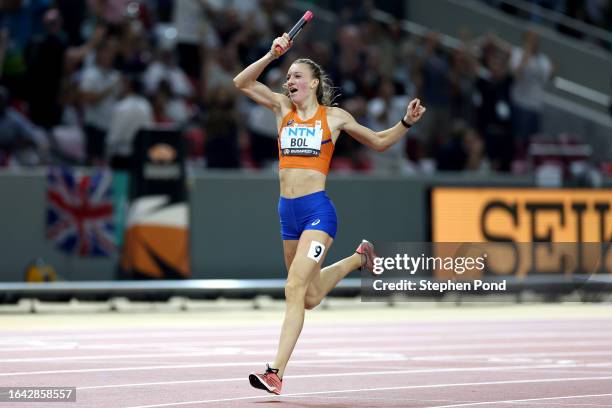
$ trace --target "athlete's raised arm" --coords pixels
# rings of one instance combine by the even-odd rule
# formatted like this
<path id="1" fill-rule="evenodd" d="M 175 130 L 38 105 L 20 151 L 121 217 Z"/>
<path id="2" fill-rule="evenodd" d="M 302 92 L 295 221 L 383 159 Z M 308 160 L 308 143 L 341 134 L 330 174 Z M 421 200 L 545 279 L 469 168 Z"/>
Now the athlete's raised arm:
<path id="1" fill-rule="evenodd" d="M 257 80 L 266 67 L 274 60 L 284 54 L 292 45 L 288 35 L 286 33 L 281 37 L 277 37 L 273 42 L 270 51 L 257 61 L 248 66 L 233 79 L 234 85 L 257 103 L 266 107 L 274 111 L 275 113 L 280 111 L 281 103 L 289 104 L 291 103 L 288 97 L 282 94 L 274 92 L 268 87 Z"/>
<path id="2" fill-rule="evenodd" d="M 408 104 L 406 115 L 394 126 L 388 129 L 382 131 L 376 132 L 358 123 L 351 114 L 340 108 L 333 108 L 332 115 L 336 118 L 340 119 L 340 124 L 339 129 L 344 131 L 361 143 L 377 151 L 384 151 L 394 144 L 404 135 L 408 128 L 416 123 L 422 116 L 426 110 L 425 106 L 420 105 L 420 100 L 417 97 Z"/>

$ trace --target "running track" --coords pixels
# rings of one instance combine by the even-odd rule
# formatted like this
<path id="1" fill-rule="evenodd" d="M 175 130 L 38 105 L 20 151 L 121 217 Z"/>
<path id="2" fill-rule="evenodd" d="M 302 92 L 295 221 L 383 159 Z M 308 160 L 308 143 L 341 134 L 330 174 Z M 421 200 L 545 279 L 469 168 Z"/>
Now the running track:
<path id="1" fill-rule="evenodd" d="M 264 311 L 219 309 L 177 313 L 53 314 L 0 316 L 3 329 L 0 339 L 0 386 L 77 386 L 77 402 L 45 404 L 54 407 L 250 407 L 254 408 L 365 407 L 547 407 L 612 407 L 612 307 L 599 305 L 545 306 L 413 308 L 361 308 L 357 305 L 348 310 L 325 310 L 308 313 L 304 330 L 286 374 L 282 397 L 276 397 L 250 387 L 246 378 L 249 372 L 262 369 L 265 362 L 272 360 L 283 310 Z M 22 404 L 0 403 L 0 407 L 9 406 L 26 407 Z"/>

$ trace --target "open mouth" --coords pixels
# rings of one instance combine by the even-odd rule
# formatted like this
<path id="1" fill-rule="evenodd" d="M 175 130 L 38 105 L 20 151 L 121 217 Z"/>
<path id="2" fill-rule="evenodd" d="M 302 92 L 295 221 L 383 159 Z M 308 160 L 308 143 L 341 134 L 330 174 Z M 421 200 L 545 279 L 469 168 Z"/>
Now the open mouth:
<path id="1" fill-rule="evenodd" d="M 298 89 L 294 87 L 290 88 L 289 89 L 289 93 L 293 95 L 294 94 L 298 91 Z"/>

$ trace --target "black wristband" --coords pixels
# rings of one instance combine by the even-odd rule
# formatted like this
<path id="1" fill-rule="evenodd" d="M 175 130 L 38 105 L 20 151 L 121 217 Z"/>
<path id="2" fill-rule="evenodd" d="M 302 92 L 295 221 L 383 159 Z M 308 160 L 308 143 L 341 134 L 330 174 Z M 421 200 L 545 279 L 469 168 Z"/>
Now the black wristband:
<path id="1" fill-rule="evenodd" d="M 401 123 L 405 128 L 411 128 L 412 125 L 406 122 L 402 116 Z"/>

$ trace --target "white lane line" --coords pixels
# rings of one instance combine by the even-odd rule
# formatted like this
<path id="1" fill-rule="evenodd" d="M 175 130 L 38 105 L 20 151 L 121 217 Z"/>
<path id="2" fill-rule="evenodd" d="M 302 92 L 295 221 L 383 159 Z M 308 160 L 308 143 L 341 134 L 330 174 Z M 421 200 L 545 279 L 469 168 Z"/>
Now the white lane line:
<path id="1" fill-rule="evenodd" d="M 203 404 L 219 402 L 225 402 L 254 399 L 271 398 L 278 399 L 296 396 L 310 396 L 328 394 L 349 393 L 379 391 L 387 391 L 417 389 L 445 388 L 454 387 L 517 384 L 549 383 L 560 382 L 589 381 L 599 381 L 612 380 L 612 377 L 579 377 L 575 378 L 552 379 L 548 378 L 543 379 L 521 380 L 498 381 L 482 382 L 440 384 L 420 385 L 391 387 L 386 387 L 368 388 L 344 390 L 334 390 L 286 394 L 278 396 L 264 395 L 220 399 L 206 400 L 188 401 L 149 405 L 145 405 L 126 407 L 127 408 L 154 408 L 171 406 L 186 405 Z M 432 408 L 443 408 L 441 407 L 429 407 Z"/>
<path id="2" fill-rule="evenodd" d="M 102 340 L 126 338 L 131 339 L 171 338 L 195 336 L 216 337 L 255 336 L 277 335 L 280 329 L 279 325 L 275 324 L 265 329 L 245 330 L 236 329 L 228 330 L 227 326 L 219 327 L 209 327 L 205 329 L 180 329 L 169 327 L 165 329 L 156 329 L 152 331 L 123 331 L 115 333 L 102 332 L 94 333 L 83 333 L 75 330 L 73 334 L 66 332 L 62 334 L 41 334 L 33 332 L 26 334 L 0 337 L 0 344 L 17 344 L 33 340 L 65 340 L 69 341 L 78 340 Z M 463 325 L 449 326 L 445 323 L 444 328 L 434 327 L 414 327 L 415 322 L 404 322 L 407 327 L 401 325 L 389 326 L 382 326 L 374 322 L 365 322 L 361 326 L 310 326 L 304 329 L 303 335 L 307 336 L 311 333 L 368 333 L 374 330 L 379 333 L 396 333 L 405 328 L 407 334 L 414 336 L 439 337 L 435 334 L 465 334 L 467 338 L 477 339 L 482 337 L 471 334 L 475 328 L 482 329 L 482 325 Z M 601 326 L 585 328 L 579 325 L 568 325 L 541 332 L 524 334 L 520 332 L 497 333 L 490 335 L 482 335 L 486 338 L 519 338 L 536 336 L 551 337 L 566 336 L 579 330 L 579 337 L 589 336 L 602 337 L 605 328 Z M 501 326 L 506 329 L 515 322 L 509 322 Z M 523 329 L 520 327 L 510 326 L 512 330 Z M 543 328 L 538 324 L 538 330 Z"/>
<path id="3" fill-rule="evenodd" d="M 421 405 L 425 403 L 465 403 L 477 403 L 481 401 L 467 400 L 462 400 L 454 399 L 456 400 L 444 399 L 424 399 L 402 398 L 375 398 L 362 396 L 358 399 L 361 401 L 365 400 L 390 401 L 409 401 L 415 403 L 420 403 Z M 588 403 L 569 403 L 566 401 L 562 403 L 564 407 L 576 406 L 577 407 L 583 407 L 587 406 L 592 407 L 597 407 L 610 408 L 610 405 L 606 404 L 607 405 Z M 327 396 L 323 397 L 319 397 L 327 400 L 342 399 L 354 399 L 354 396 Z M 559 403 L 549 402 L 534 402 L 534 405 L 544 405 L 559 406 Z M 310 398 L 310 396 L 295 396 L 291 398 Z M 427 408 L 435 408 L 437 407 L 429 406 Z"/>
<path id="4" fill-rule="evenodd" d="M 22 358 L 0 359 L 0 363 L 34 363 L 49 362 L 72 361 L 97 360 L 98 361 L 110 360 L 143 359 L 152 358 L 157 359 L 181 357 L 194 357 L 217 356 L 238 355 L 242 353 L 242 349 L 238 348 L 214 348 L 209 350 L 194 352 L 170 353 L 154 353 L 132 354 L 97 355 L 75 356 L 50 357 L 28 358 Z"/>
<path id="5" fill-rule="evenodd" d="M 511 404 L 521 402 L 529 402 L 550 400 L 567 399 L 588 398 L 593 397 L 612 396 L 612 394 L 591 394 L 587 395 L 581 395 L 563 396 L 551 397 L 533 398 L 527 399 L 505 400 L 478 402 L 467 403 L 447 405 L 428 407 L 429 408 L 449 408 L 481 405 L 498 404 Z"/>
<path id="6" fill-rule="evenodd" d="M 290 379 L 322 378 L 337 377 L 351 377 L 364 376 L 418 374 L 445 373 L 470 372 L 478 372 L 482 371 L 487 372 L 496 371 L 505 372 L 503 371 L 528 370 L 534 368 L 552 368 L 557 367 L 552 365 L 541 365 L 539 366 L 503 366 L 493 367 L 489 366 L 481 367 L 455 368 L 443 368 L 379 371 L 342 372 L 336 373 L 290 375 L 283 377 Z M 77 387 L 78 390 L 95 389 L 120 388 L 143 387 L 148 386 L 175 385 L 199 383 L 224 382 L 246 381 L 246 376 L 245 377 L 213 379 L 189 380 L 170 381 L 141 383 L 101 385 Z"/>
<path id="7" fill-rule="evenodd" d="M 69 374 L 80 373 L 103 372 L 137 371 L 156 370 L 178 369 L 195 368 L 205 368 L 240 367 L 247 366 L 256 367 L 261 365 L 262 361 L 252 361 L 248 362 L 228 362 L 197 364 L 158 365 L 148 366 L 132 366 L 124 367 L 94 368 L 59 370 L 24 371 L 14 372 L 0 372 L 0 377 L 44 375 L 53 374 Z M 395 362 L 402 361 L 407 362 L 419 360 L 415 358 L 404 357 L 400 355 L 383 355 L 364 358 L 354 358 L 336 359 L 330 360 L 330 358 L 309 360 L 293 360 L 292 364 L 297 364 L 308 365 L 313 364 L 346 363 L 384 362 L 391 361 Z M 598 367 L 607 366 L 612 363 L 579 363 L 566 361 L 562 363 L 549 364 L 546 366 L 559 367 L 563 368 L 575 366 L 578 367 Z M 546 363 L 551 363 L 551 361 L 546 361 Z M 532 365 L 527 367 L 537 367 Z"/>
<path id="8" fill-rule="evenodd" d="M 1 372 L 0 377 L 60 374 L 91 373 L 94 372 L 111 372 L 134 371 L 160 370 L 173 369 L 204 368 L 211 368 L 215 367 L 219 368 L 228 367 L 260 367 L 263 361 L 259 360 L 260 361 L 215 363 L 195 364 L 159 365 L 105 368 L 76 369 L 62 370 L 28 371 L 20 372 Z M 401 359 L 394 357 L 382 358 L 339 359 L 334 361 L 342 363 L 366 362 L 397 361 Z M 313 364 L 329 362 L 329 358 L 316 360 L 300 360 L 292 361 L 292 365 L 299 364 Z"/>
<path id="9" fill-rule="evenodd" d="M 565 369 L 568 368 L 573 368 L 573 366 L 566 367 L 564 366 L 559 366 L 552 369 L 542 369 L 526 370 L 531 373 L 554 374 L 570 374 L 575 375 L 579 374 L 592 375 L 601 375 L 603 376 L 608 375 L 612 375 L 612 371 L 606 370 L 605 371 L 599 370 L 581 370 Z M 581 367 L 579 366 L 575 368 L 588 368 L 586 367 Z"/>
<path id="10" fill-rule="evenodd" d="M 612 351 L 582 351 L 580 352 L 537 352 L 498 354 L 480 354 L 458 355 L 425 356 L 412 357 L 412 360 L 417 361 L 471 361 L 471 359 L 481 359 L 485 358 L 496 363 L 497 360 L 508 361 L 525 359 L 525 357 L 552 357 L 556 356 L 567 357 L 573 357 L 580 356 L 584 357 L 593 356 L 605 356 L 612 355 Z M 510 356 L 514 359 L 509 359 Z"/>
<path id="11" fill-rule="evenodd" d="M 540 361 L 536 362 L 529 362 L 524 371 L 530 373 L 580 375 L 578 374 L 605 376 L 612 375 L 612 371 L 599 369 L 599 367 L 594 366 L 589 363 L 581 363 L 574 361 L 570 363 L 555 361 L 551 362 Z M 350 368 L 354 370 L 360 369 L 367 370 L 372 368 L 371 364 L 367 363 L 343 364 L 331 364 L 317 364 L 316 368 L 321 370 L 326 369 L 341 369 Z M 397 367 L 384 367 L 391 371 L 402 371 L 411 366 L 398 363 Z M 511 364 L 504 367 L 516 367 Z M 420 364 L 414 367 L 422 367 Z M 516 365 L 521 362 L 515 362 Z M 488 367 L 496 367 L 492 365 Z"/>
<path id="12" fill-rule="evenodd" d="M 81 351 L 106 351 L 110 350 L 121 351 L 136 349 L 140 351 L 146 349 L 151 352 L 157 349 L 165 351 L 178 350 L 182 352 L 157 354 L 150 353 L 142 354 L 107 354 L 100 356 L 69 356 L 14 358 L 0 358 L 0 362 L 9 363 L 23 363 L 30 362 L 84 360 L 100 358 L 100 359 L 158 357 L 162 358 L 166 355 L 176 357 L 201 355 L 201 348 L 223 350 L 226 355 L 228 350 L 233 350 L 237 353 L 249 346 L 263 346 L 276 344 L 278 340 L 254 341 L 241 341 L 212 343 L 198 342 L 151 343 L 139 344 L 112 344 L 97 345 L 63 344 L 52 347 L 40 345 L 33 345 L 25 349 L 21 348 L 17 351 L 72 351 L 76 350 Z M 496 343 L 482 344 L 475 343 L 459 344 L 451 344 L 416 346 L 410 338 L 410 345 L 407 338 L 403 337 L 394 338 L 408 341 L 405 346 L 385 346 L 379 337 L 365 338 L 337 337 L 332 339 L 323 337 L 314 339 L 300 339 L 300 345 L 314 345 L 336 343 L 348 343 L 352 344 L 377 342 L 375 349 L 387 351 L 424 351 L 489 349 L 520 348 L 524 350 L 528 348 L 544 348 L 548 349 L 557 347 L 572 348 L 603 346 L 607 350 L 609 349 L 610 341 L 581 341 L 535 342 L 531 341 L 523 342 Z M 351 347 L 348 352 L 346 347 L 338 348 L 325 347 L 329 352 L 334 354 L 350 352 L 357 350 L 371 351 L 374 347 L 365 347 Z M 449 357 L 444 356 L 428 357 L 422 359 L 450 359 L 473 358 L 474 355 L 453 355 Z M 519 356 L 523 353 L 509 354 L 499 353 L 490 356 Z M 301 352 L 319 351 L 305 347 L 300 347 Z M 189 348 L 198 350 L 191 352 L 184 352 Z M 211 354 L 207 352 L 203 355 Z"/>
<path id="13" fill-rule="evenodd" d="M 44 343 L 39 343 L 26 347 L 6 348 L 0 351 L 1 352 L 26 351 L 49 350 L 70 350 L 75 348 L 93 350 L 140 349 L 153 346 L 163 348 L 181 346 L 218 347 L 237 346 L 258 346 L 274 344 L 278 343 L 277 335 L 264 340 L 248 340 L 239 336 L 240 340 L 221 340 L 214 342 L 203 341 L 191 342 L 184 342 L 154 343 L 146 341 L 125 343 L 112 343 L 83 345 L 75 342 L 71 343 L 61 343 L 57 345 L 49 344 L 46 348 Z M 352 342 L 353 343 L 373 343 L 380 344 L 387 342 L 416 341 L 410 335 L 403 336 L 358 336 L 348 337 L 330 336 L 303 338 L 300 339 L 300 344 L 323 344 Z"/>

